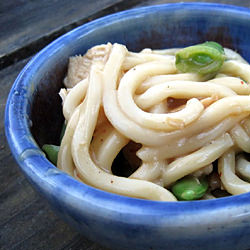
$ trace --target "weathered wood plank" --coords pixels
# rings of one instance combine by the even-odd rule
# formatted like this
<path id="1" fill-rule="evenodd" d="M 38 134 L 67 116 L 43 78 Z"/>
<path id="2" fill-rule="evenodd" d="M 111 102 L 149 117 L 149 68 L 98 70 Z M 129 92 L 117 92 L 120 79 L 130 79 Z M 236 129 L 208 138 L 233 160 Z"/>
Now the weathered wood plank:
<path id="1" fill-rule="evenodd" d="M 27 1 L 19 0 L 17 1 L 2 1 L 1 5 L 0 27 L 1 25 L 0 38 L 0 54 L 1 56 L 11 52 L 44 36 L 48 36 L 49 34 L 58 30 L 65 26 L 90 16 L 99 11 L 118 3 L 123 0 L 104 0 L 90 1 L 86 0 L 82 1 L 78 1 L 74 0 L 70 1 L 65 0 L 43 1 L 35 1 L 29 0 Z"/>
<path id="2" fill-rule="evenodd" d="M 8 1 L 1 1 L 0 8 L 0 56 L 2 67 L 8 58 L 7 56 L 17 51 L 22 48 L 27 48 L 21 53 L 29 53 L 28 45 L 33 46 L 36 41 L 40 41 L 42 39 L 47 39 L 54 33 L 53 39 L 59 31 L 60 35 L 62 30 L 64 31 L 87 21 L 87 18 L 107 8 L 123 1 L 124 0 L 97 0 L 93 1 L 85 0 L 81 1 L 75 0 L 67 1 L 69 0 L 62 0 L 46 1 L 40 0 L 36 1 L 30 0 L 25 1 L 21 0 L 12 0 Z"/>

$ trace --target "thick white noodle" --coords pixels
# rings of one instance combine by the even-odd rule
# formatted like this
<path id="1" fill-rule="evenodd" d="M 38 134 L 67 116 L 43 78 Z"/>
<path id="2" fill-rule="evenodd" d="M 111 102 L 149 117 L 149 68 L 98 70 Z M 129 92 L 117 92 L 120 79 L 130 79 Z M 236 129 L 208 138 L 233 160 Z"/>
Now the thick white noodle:
<path id="1" fill-rule="evenodd" d="M 63 106 L 63 114 L 66 120 L 68 121 L 73 113 L 76 107 L 81 103 L 84 98 L 85 97 L 88 85 L 88 81 L 89 80 L 86 79 L 82 80 L 77 84 L 73 87 L 67 95 L 64 101 Z"/>
<path id="2" fill-rule="evenodd" d="M 193 98 L 188 101 L 185 108 L 181 110 L 174 113 L 160 114 L 154 114 L 146 112 L 137 107 L 137 106 L 133 99 L 134 93 L 137 88 L 147 77 L 159 74 L 175 73 L 176 69 L 172 62 L 167 64 L 159 62 L 151 62 L 149 63 L 141 64 L 129 70 L 122 78 L 119 85 L 118 90 L 118 100 L 121 107 L 123 111 L 128 117 L 136 122 L 140 125 L 147 128 L 164 130 L 165 131 L 172 131 L 177 129 L 182 128 L 189 124 L 195 120 L 199 117 L 204 108 L 204 107 L 197 99 Z"/>
<path id="3" fill-rule="evenodd" d="M 250 136 L 250 117 L 248 117 L 243 121 L 242 125 L 244 128 L 247 134 Z"/>
<path id="4" fill-rule="evenodd" d="M 234 195 L 242 194 L 243 193 L 250 192 L 250 183 L 244 181 L 239 178 L 235 173 L 235 153 L 232 149 L 227 152 L 221 157 L 220 158 L 218 162 L 218 167 L 219 175 L 221 176 L 221 180 L 225 189 L 230 193 Z"/>
<path id="5" fill-rule="evenodd" d="M 67 173 L 72 176 L 75 176 L 74 172 L 75 166 L 72 158 L 71 149 L 71 143 L 72 139 L 79 117 L 79 111 L 80 107 L 84 105 L 84 103 L 78 106 L 75 110 L 73 114 L 67 124 L 66 130 L 61 143 L 58 155 L 57 166 L 60 170 L 61 169 Z"/>
<path id="6" fill-rule="evenodd" d="M 239 154 L 238 156 L 237 154 L 236 161 L 236 171 L 237 175 L 238 175 L 243 178 L 247 180 L 248 181 L 250 181 L 250 163 L 245 157 L 243 154 Z"/>
<path id="7" fill-rule="evenodd" d="M 171 140 L 163 146 L 157 147 L 147 147 L 143 146 L 142 148 L 137 151 L 137 155 L 141 160 L 146 161 L 151 161 L 155 159 L 161 160 L 169 158 L 177 157 L 188 154 L 202 147 L 223 134 L 226 130 L 227 132 L 245 116 L 229 117 L 225 119 L 211 129 L 202 132 L 194 135 L 190 137 L 182 137 L 176 140 Z"/>
<path id="8" fill-rule="evenodd" d="M 143 53 L 138 53 L 128 52 L 127 56 L 126 56 L 123 64 L 122 67 L 123 70 L 126 71 L 130 69 L 139 64 L 142 64 L 147 62 L 158 61 L 162 61 L 162 63 L 169 63 L 169 61 L 174 61 L 175 59 L 175 57 L 174 56 L 166 55 L 162 55 Z"/>
<path id="9" fill-rule="evenodd" d="M 250 105 L 250 101 L 248 97 L 236 97 L 236 99 L 243 98 L 242 100 L 235 100 L 234 101 L 235 97 L 227 97 L 220 100 L 214 103 L 205 109 L 198 121 L 183 129 L 168 133 L 160 132 L 150 129 L 143 128 L 133 121 L 128 118 L 121 110 L 119 106 L 116 94 L 117 82 L 110 82 L 105 85 L 103 97 L 103 102 L 105 113 L 107 117 L 111 123 L 119 132 L 135 142 L 143 144 L 149 146 L 159 146 L 174 138 L 180 137 L 189 134 L 197 133 L 204 129 L 207 129 L 225 118 L 230 115 L 235 115 L 245 111 L 249 111 L 249 105 L 247 109 L 244 105 L 247 101 Z M 233 98 L 232 100 L 229 98 Z"/>
<path id="10" fill-rule="evenodd" d="M 101 90 L 102 86 L 101 77 L 101 73 L 99 72 L 92 66 L 90 74 L 89 86 L 86 101 L 86 106 L 83 106 L 80 110 L 80 117 L 72 141 L 72 153 L 75 165 L 82 180 L 91 185 L 106 191 L 112 192 L 123 195 L 155 200 L 170 201 L 175 201 L 176 199 L 169 191 L 157 185 L 147 181 L 124 178 L 125 177 L 118 177 L 105 172 L 95 165 L 89 154 L 89 147 L 96 124 L 101 103 Z M 109 59 L 104 70 L 104 77 L 110 77 L 110 80 L 117 80 L 121 64 L 124 59 L 125 53 L 119 45 L 114 45 Z M 119 58 L 116 57 L 115 49 L 119 50 Z M 112 55 L 114 50 L 115 57 Z M 114 67 L 113 61 L 116 62 Z"/>
<path id="11" fill-rule="evenodd" d="M 242 127 L 238 123 L 230 132 L 230 133 L 232 137 L 235 142 L 236 145 L 242 150 L 248 153 L 250 153 L 250 137 Z"/>
<path id="12" fill-rule="evenodd" d="M 108 119 L 115 128 L 122 134 L 128 138 L 138 143 L 141 143 L 147 145 L 160 145 L 164 144 L 169 137 L 169 133 L 165 133 L 156 131 L 151 129 L 143 128 L 133 121 L 126 116 L 122 111 L 119 106 L 117 98 L 117 85 L 116 81 L 110 81 L 108 77 L 108 80 L 104 79 L 107 84 L 104 84 L 103 103 L 105 113 Z M 118 57 L 120 52 L 117 52 Z"/>
<path id="13" fill-rule="evenodd" d="M 225 53 L 227 60 L 233 60 L 248 64 L 248 63 L 240 54 L 236 52 L 231 49 L 227 48 L 224 48 Z"/>
<path id="14" fill-rule="evenodd" d="M 176 201 L 174 195 L 164 187 L 168 187 L 176 181 L 185 176 L 191 174 L 197 176 L 209 175 L 213 169 L 212 163 L 219 158 L 218 169 L 223 186 L 230 194 L 238 194 L 250 191 L 250 184 L 242 180 L 238 176 L 250 181 L 250 164 L 244 154 L 239 154 L 235 161 L 235 154 L 242 151 L 250 153 L 250 75 L 250 65 L 238 54 L 228 49 L 225 49 L 227 59 L 214 79 L 209 80 L 200 75 L 192 73 L 179 73 L 175 66 L 175 53 L 180 49 L 156 50 L 146 49 L 138 53 L 129 52 L 125 46 L 117 44 L 102 45 L 97 58 L 93 49 L 93 59 L 89 58 L 89 67 L 86 71 L 87 78 L 79 82 L 71 89 L 64 90 L 60 92 L 63 98 L 63 112 L 67 125 L 59 150 L 57 167 L 61 169 L 78 180 L 97 188 L 110 192 L 132 197 L 162 201 Z M 136 160 L 137 170 L 127 178 L 113 175 L 111 170 L 112 164 L 117 155 L 127 144 L 125 157 Z M 168 101 L 169 97 L 183 100 L 184 104 L 172 108 Z M 208 191 L 203 198 L 209 199 L 214 198 Z"/>
<path id="15" fill-rule="evenodd" d="M 168 186 L 176 181 L 181 178 L 197 170 L 210 164 L 217 159 L 233 145 L 233 142 L 229 134 L 226 133 L 217 139 L 213 141 L 208 145 L 203 147 L 197 151 L 185 156 L 178 158 L 169 164 L 164 170 L 163 178 L 164 182 L 164 186 Z"/>
<path id="16" fill-rule="evenodd" d="M 194 97 L 198 98 L 199 97 L 203 97 L 201 98 L 212 96 L 216 96 L 219 98 L 223 98 L 221 97 L 236 95 L 234 91 L 224 86 L 207 82 L 178 81 L 174 81 L 170 82 L 165 82 L 154 86 L 150 88 L 142 94 L 134 97 L 135 98 L 135 102 L 139 107 L 143 109 L 147 109 L 156 104 L 161 102 L 169 97 L 180 98 L 187 98 L 189 99 Z"/>
<path id="17" fill-rule="evenodd" d="M 222 66 L 220 70 L 220 73 L 228 74 L 229 75 L 239 77 L 241 78 L 248 83 L 250 83 L 250 65 L 248 64 L 233 60 L 228 60 L 230 61 L 225 61 Z"/>
<path id="18" fill-rule="evenodd" d="M 202 81 L 202 77 L 200 75 L 193 73 L 181 73 L 177 74 L 159 75 L 149 77 L 144 81 L 140 84 L 136 90 L 136 94 L 141 94 L 151 87 L 166 82 L 177 81 Z"/>
<path id="19" fill-rule="evenodd" d="M 212 173 L 213 169 L 213 165 L 211 162 L 210 164 L 206 166 L 191 173 L 191 175 L 192 175 L 198 178 L 202 176 L 207 176 Z"/>
<path id="20" fill-rule="evenodd" d="M 107 172 L 112 173 L 111 169 L 113 161 L 122 148 L 129 142 L 129 140 L 112 127 L 108 122 L 105 126 L 104 123 L 95 133 L 93 139 L 91 143 L 91 151 L 93 152 L 93 156 L 97 165 Z"/>
<path id="21" fill-rule="evenodd" d="M 131 175 L 130 174 L 129 178 L 140 179 L 154 182 L 156 180 L 160 178 L 161 178 L 163 169 L 167 166 L 167 162 L 163 160 L 159 161 L 149 162 L 143 162 L 141 166 Z"/>
<path id="22" fill-rule="evenodd" d="M 172 55 L 176 56 L 174 55 L 181 49 L 179 48 L 169 48 L 167 49 L 163 49 L 157 50 L 159 49 L 152 50 L 153 55 L 154 54 L 165 55 Z M 142 51 L 143 53 L 143 50 Z"/>
<path id="23" fill-rule="evenodd" d="M 245 82 L 239 78 L 236 77 L 222 76 L 219 74 L 218 74 L 217 78 L 215 78 L 209 81 L 209 82 L 214 83 L 216 84 L 225 86 L 231 89 L 236 93 L 240 95 L 249 95 L 250 93 L 250 86 Z"/>

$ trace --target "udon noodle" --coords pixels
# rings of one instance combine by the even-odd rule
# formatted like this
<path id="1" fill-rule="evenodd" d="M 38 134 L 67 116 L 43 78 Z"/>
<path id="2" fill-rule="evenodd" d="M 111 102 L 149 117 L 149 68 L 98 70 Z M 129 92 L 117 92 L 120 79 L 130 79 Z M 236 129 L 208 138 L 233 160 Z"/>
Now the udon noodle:
<path id="1" fill-rule="evenodd" d="M 250 174 L 250 164 L 245 153 L 250 153 L 250 86 L 250 66 L 239 54 L 225 48 L 226 59 L 221 68 L 211 79 L 196 73 L 183 73 L 178 71 L 175 64 L 175 54 L 179 49 L 154 50 L 145 49 L 138 53 L 130 52 L 124 45 L 108 43 L 91 48 L 84 56 L 77 56 L 70 58 L 68 72 L 64 82 L 66 87 L 60 90 L 60 94 L 63 100 L 63 112 L 67 126 L 59 150 L 57 166 L 61 169 L 77 179 L 87 184 L 106 191 L 122 195 L 138 198 L 162 201 L 177 201 L 171 190 L 171 186 L 179 180 L 186 176 L 196 176 L 198 181 L 201 176 L 207 176 L 209 182 L 215 175 L 217 182 L 217 188 L 234 195 L 250 191 L 250 185 L 246 180 Z M 123 154 L 124 159 L 128 162 L 132 170 L 128 176 L 119 176 L 114 173 L 113 164 L 118 154 Z M 214 198 L 212 183 L 203 198 Z"/>

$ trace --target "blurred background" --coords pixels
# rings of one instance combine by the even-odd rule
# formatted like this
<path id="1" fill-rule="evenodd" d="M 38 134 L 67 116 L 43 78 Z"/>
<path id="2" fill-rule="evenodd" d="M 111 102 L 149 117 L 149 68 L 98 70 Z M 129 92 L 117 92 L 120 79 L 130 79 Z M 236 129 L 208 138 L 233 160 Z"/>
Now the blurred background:
<path id="1" fill-rule="evenodd" d="M 9 91 L 15 79 L 20 71 L 33 55 L 56 38 L 78 26 L 100 17 L 120 11 L 137 7 L 168 3 L 185 2 L 211 2 L 235 5 L 250 8 L 250 1 L 244 0 L 198 1 L 134 0 L 51 0 L 11 0 L 7 1 L 0 1 L 0 249 L 16 249 L 20 250 L 27 249 L 43 249 L 56 250 L 60 249 L 69 250 L 106 250 L 98 244 L 98 239 L 94 242 L 90 242 L 67 225 L 59 218 L 55 215 L 48 205 L 32 188 L 20 171 L 11 154 L 6 141 L 4 133 L 4 113 L 5 105 Z"/>

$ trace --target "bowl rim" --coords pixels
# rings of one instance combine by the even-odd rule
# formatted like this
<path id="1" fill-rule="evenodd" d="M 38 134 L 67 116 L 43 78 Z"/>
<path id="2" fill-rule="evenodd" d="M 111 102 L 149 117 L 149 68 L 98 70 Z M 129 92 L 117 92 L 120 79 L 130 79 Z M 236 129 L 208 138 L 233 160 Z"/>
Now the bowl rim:
<path id="1" fill-rule="evenodd" d="M 142 7 L 123 11 L 108 15 L 82 25 L 72 30 L 61 36 L 52 42 L 35 55 L 25 66 L 16 79 L 9 93 L 5 110 L 5 133 L 9 146 L 14 157 L 24 173 L 33 184 L 44 194 L 50 191 L 52 196 L 58 195 L 58 190 L 53 191 L 53 187 L 60 185 L 59 188 L 68 198 L 67 205 L 80 209 L 78 204 L 86 202 L 96 209 L 101 207 L 122 213 L 134 215 L 140 213 L 155 216 L 166 214 L 178 215 L 180 211 L 185 215 L 194 212 L 208 210 L 212 208 L 222 209 L 226 207 L 237 208 L 250 205 L 250 193 L 233 196 L 212 200 L 166 202 L 138 199 L 110 193 L 79 182 L 57 168 L 53 165 L 45 158 L 43 153 L 34 140 L 29 129 L 29 118 L 27 114 L 28 101 L 27 96 L 30 90 L 28 85 L 29 81 L 36 70 L 44 61 L 46 56 L 49 54 L 53 56 L 55 48 L 59 49 L 69 42 L 72 38 L 86 35 L 86 34 L 100 25 L 108 25 L 122 19 L 124 20 L 133 16 L 137 16 L 144 15 L 150 12 L 178 10 L 183 8 L 189 10 L 194 8 L 199 9 L 219 10 L 224 12 L 241 14 L 250 16 L 250 9 L 233 5 L 213 3 L 204 3 L 191 2 L 187 3 L 173 3 Z"/>

